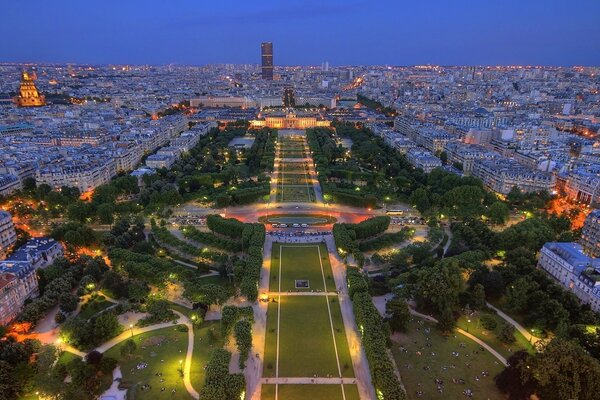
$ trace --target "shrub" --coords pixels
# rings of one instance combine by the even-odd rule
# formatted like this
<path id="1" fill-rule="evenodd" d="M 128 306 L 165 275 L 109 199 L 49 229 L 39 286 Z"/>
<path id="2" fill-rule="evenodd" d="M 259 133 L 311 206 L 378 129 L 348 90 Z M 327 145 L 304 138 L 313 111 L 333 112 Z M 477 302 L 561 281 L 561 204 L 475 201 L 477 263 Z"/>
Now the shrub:
<path id="1" fill-rule="evenodd" d="M 487 330 L 492 331 L 497 327 L 497 320 L 492 316 L 485 314 L 481 316 L 480 320 L 481 326 Z"/>

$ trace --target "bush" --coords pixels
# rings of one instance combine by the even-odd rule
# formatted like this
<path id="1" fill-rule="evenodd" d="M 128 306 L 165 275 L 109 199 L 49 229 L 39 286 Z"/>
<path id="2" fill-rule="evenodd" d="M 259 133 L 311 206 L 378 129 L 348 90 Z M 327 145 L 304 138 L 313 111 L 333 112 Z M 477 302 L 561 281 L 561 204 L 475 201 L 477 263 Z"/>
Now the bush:
<path id="1" fill-rule="evenodd" d="M 497 319 L 490 315 L 485 314 L 481 316 L 480 321 L 481 324 L 483 328 L 487 330 L 492 331 L 497 328 Z"/>
<path id="2" fill-rule="evenodd" d="M 514 326 L 508 323 L 503 323 L 500 329 L 496 335 L 498 339 L 507 344 L 510 344 L 515 342 L 515 335 L 514 337 L 515 330 Z"/>

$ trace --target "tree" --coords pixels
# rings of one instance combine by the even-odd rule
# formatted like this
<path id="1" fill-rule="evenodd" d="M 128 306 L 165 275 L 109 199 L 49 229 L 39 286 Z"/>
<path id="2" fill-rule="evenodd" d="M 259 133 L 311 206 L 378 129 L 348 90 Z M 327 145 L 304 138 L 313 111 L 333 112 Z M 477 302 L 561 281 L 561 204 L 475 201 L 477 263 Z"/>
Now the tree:
<path id="1" fill-rule="evenodd" d="M 122 346 L 120 350 L 121 355 L 124 356 L 129 356 L 133 354 L 136 350 L 137 346 L 134 340 L 132 339 L 128 339 Z"/>
<path id="2" fill-rule="evenodd" d="M 59 302 L 60 308 L 62 312 L 67 313 L 74 311 L 76 309 L 79 302 L 79 297 L 73 294 L 69 293 L 64 293 L 60 295 Z"/>
<path id="3" fill-rule="evenodd" d="M 496 201 L 489 207 L 487 215 L 492 223 L 498 225 L 503 225 L 508 220 L 509 216 L 509 211 L 510 213 L 508 206 L 504 202 Z"/>
<path id="4" fill-rule="evenodd" d="M 198 287 L 198 292 L 201 302 L 207 305 L 215 305 L 220 306 L 229 296 L 225 289 L 222 286 L 214 284 L 206 284 Z"/>
<path id="5" fill-rule="evenodd" d="M 113 205 L 114 204 L 106 203 L 98 206 L 96 213 L 99 219 L 100 223 L 105 224 L 112 224 L 114 220 L 114 216 L 115 208 Z"/>
<path id="6" fill-rule="evenodd" d="M 486 307 L 485 290 L 484 286 L 482 284 L 478 283 L 473 287 L 471 299 L 471 305 L 474 309 L 479 310 L 480 310 Z"/>
<path id="7" fill-rule="evenodd" d="M 428 194 L 426 190 L 422 188 L 418 188 L 412 193 L 410 197 L 410 201 L 417 209 L 421 213 L 425 213 L 431 206 L 429 199 Z"/>
<path id="8" fill-rule="evenodd" d="M 500 391 L 508 395 L 510 400 L 528 400 L 536 389 L 536 384 L 533 379 L 529 379 L 530 374 L 527 366 L 532 362 L 531 357 L 526 351 L 519 351 L 510 356 L 507 361 L 508 365 L 495 379 L 496 385 Z"/>
<path id="9" fill-rule="evenodd" d="M 86 355 L 85 359 L 88 364 L 96 365 L 99 364 L 102 359 L 103 355 L 100 351 L 93 350 Z"/>
<path id="10" fill-rule="evenodd" d="M 600 362 L 587 354 L 580 346 L 573 342 L 558 338 L 554 338 L 545 348 L 542 352 L 536 354 L 531 365 L 531 375 L 536 382 L 540 398 L 553 400 L 566 399 L 591 400 L 596 399 L 600 389 Z"/>
<path id="11" fill-rule="evenodd" d="M 60 324 L 66 321 L 66 317 L 64 313 L 59 311 L 59 312 L 56 313 L 54 319 L 56 323 Z"/>
<path id="12" fill-rule="evenodd" d="M 394 331 L 406 332 L 410 319 L 410 314 L 408 306 L 405 300 L 400 298 L 395 298 L 387 302 L 386 307 L 386 312 L 389 316 L 388 320 L 391 328 Z"/>
<path id="13" fill-rule="evenodd" d="M 497 334 L 497 338 L 503 342 L 507 344 L 511 344 L 512 343 L 516 340 L 514 335 L 515 329 L 513 325 L 508 323 L 503 323 L 500 329 Z"/>
<path id="14" fill-rule="evenodd" d="M 252 331 L 250 321 L 243 319 L 238 321 L 237 321 L 234 327 L 234 334 L 238 350 L 240 353 L 239 365 L 241 369 L 245 369 L 245 364 L 252 346 Z"/>

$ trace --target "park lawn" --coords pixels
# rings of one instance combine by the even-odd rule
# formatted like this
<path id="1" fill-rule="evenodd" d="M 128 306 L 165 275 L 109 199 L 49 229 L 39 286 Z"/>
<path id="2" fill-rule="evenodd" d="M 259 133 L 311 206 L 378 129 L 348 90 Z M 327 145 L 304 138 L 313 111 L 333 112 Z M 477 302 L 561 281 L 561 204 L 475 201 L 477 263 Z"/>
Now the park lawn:
<path id="1" fill-rule="evenodd" d="M 282 158 L 291 159 L 301 159 L 305 158 L 306 154 L 303 150 L 285 150 L 281 152 L 281 156 Z"/>
<path id="2" fill-rule="evenodd" d="M 338 356 L 343 377 L 354 377 L 354 372 L 344 325 L 339 302 L 338 296 L 327 296 L 330 306 L 331 316 L 338 352 Z"/>
<path id="3" fill-rule="evenodd" d="M 305 185 L 309 181 L 309 177 L 305 174 L 299 173 L 285 173 L 283 178 L 278 182 L 282 185 Z"/>
<path id="4" fill-rule="evenodd" d="M 214 350 L 223 347 L 223 340 L 220 333 L 220 321 L 204 321 L 199 328 L 195 328 L 194 343 L 194 348 L 190 375 L 190 379 L 193 387 L 198 390 L 204 386 L 205 380 L 205 372 L 204 368 Z"/>
<path id="5" fill-rule="evenodd" d="M 300 174 L 304 173 L 308 170 L 308 166 L 306 162 L 281 162 L 280 169 L 280 171 L 283 171 L 283 174 L 291 173 L 295 173 Z"/>
<path id="6" fill-rule="evenodd" d="M 189 400 L 190 396 L 184 386 L 182 377 L 179 372 L 180 362 L 185 360 L 188 342 L 188 335 L 187 330 L 180 332 L 178 327 L 185 325 L 178 325 L 141 334 L 133 337 L 137 347 L 136 351 L 130 356 L 122 356 L 120 350 L 126 341 L 120 343 L 107 351 L 105 355 L 118 360 L 123 376 L 122 383 L 131 385 L 129 392 L 130 398 L 155 399 L 184 399 Z M 135 365 L 142 362 L 149 364 L 146 368 L 138 370 Z M 140 390 L 143 384 L 150 384 L 152 389 L 144 391 Z M 147 343 L 148 340 L 162 340 L 160 345 Z M 165 387 L 165 391 L 161 392 L 161 387 Z M 172 389 L 176 389 L 176 393 L 171 393 Z M 155 376 L 160 372 L 163 376 Z M 159 382 L 162 378 L 165 382 Z"/>
<path id="7" fill-rule="evenodd" d="M 516 352 L 521 350 L 525 350 L 533 354 L 535 349 L 533 347 L 528 341 L 516 328 L 514 335 L 516 340 L 511 344 L 507 344 L 501 341 L 497 338 L 496 333 L 500 330 L 502 325 L 506 323 L 504 319 L 495 314 L 489 313 L 483 313 L 475 312 L 471 317 L 461 316 L 457 321 L 457 326 L 462 329 L 469 332 L 489 345 L 501 354 L 507 359 Z M 495 330 L 491 331 L 485 329 L 480 322 L 480 319 L 483 314 L 493 317 L 497 322 L 497 326 Z M 468 320 L 472 321 L 469 324 Z"/>
<path id="8" fill-rule="evenodd" d="M 276 373 L 277 347 L 277 316 L 278 310 L 277 303 L 272 301 L 268 304 L 267 313 L 267 325 L 265 335 L 264 360 L 263 367 L 263 376 L 268 378 L 275 377 Z"/>
<path id="9" fill-rule="evenodd" d="M 331 291 L 335 290 L 335 285 L 329 260 L 327 248 L 324 244 L 308 244 L 300 245 L 286 244 L 282 245 L 277 243 L 273 244 L 272 255 L 272 266 L 270 276 L 270 291 L 275 292 L 279 290 L 279 281 L 281 278 L 281 292 L 294 291 L 322 291 L 327 290 Z M 309 280 L 309 288 L 305 289 L 295 287 L 295 280 Z M 325 277 L 326 288 L 323 283 L 323 274 Z M 319 249 L 320 251 L 321 259 L 319 259 Z M 321 270 L 321 263 L 322 262 L 323 270 Z"/>
<path id="10" fill-rule="evenodd" d="M 526 315 L 516 313 L 507 311 L 508 307 L 506 305 L 506 297 L 504 296 L 498 300 L 490 301 L 490 303 L 508 315 L 526 329 L 530 332 L 533 332 L 533 335 L 538 338 L 545 339 L 549 337 L 550 332 L 532 324 L 527 322 Z"/>
<path id="11" fill-rule="evenodd" d="M 319 384 L 280 384 L 278 387 L 278 398 L 288 400 L 303 400 L 307 399 L 320 400 L 343 400 L 341 385 Z M 275 400 L 275 385 L 263 384 L 261 390 L 261 400 Z M 345 400 L 359 400 L 358 390 L 356 385 L 344 385 Z"/>
<path id="12" fill-rule="evenodd" d="M 312 186 L 313 185 L 306 185 L 284 185 L 279 187 L 278 192 L 278 197 L 279 201 L 284 202 L 314 202 L 316 198 Z"/>
<path id="13" fill-rule="evenodd" d="M 83 305 L 81 310 L 79 316 L 85 319 L 89 319 L 97 313 L 115 304 L 106 300 L 105 296 L 100 296 L 89 300 Z"/>
<path id="14" fill-rule="evenodd" d="M 499 400 L 504 398 L 495 385 L 494 377 L 504 369 L 503 365 L 492 355 L 474 342 L 456 332 L 446 337 L 437 331 L 435 324 L 416 318 L 410 321 L 408 332 L 403 334 L 396 334 L 393 338 L 392 352 L 408 395 L 408 399 L 459 399 L 466 398 L 463 394 L 464 389 L 472 389 L 474 399 L 484 399 Z M 442 393 L 438 392 L 435 379 L 443 380 Z M 463 379 L 465 384 L 453 383 L 452 379 Z M 417 391 L 423 391 L 422 397 L 417 397 Z M 489 376 L 482 376 L 483 371 L 489 372 Z M 458 357 L 453 356 L 451 352 L 458 352 Z M 402 351 L 401 346 L 405 348 L 406 352 Z M 429 329 L 429 333 L 425 333 L 425 329 Z M 431 346 L 427 347 L 428 342 Z M 479 378 L 478 382 L 475 377 Z"/>
<path id="15" fill-rule="evenodd" d="M 279 377 L 295 377 L 330 376 L 335 377 L 339 376 L 333 339 L 326 301 L 327 296 L 280 296 L 279 359 Z M 354 377 L 347 343 L 337 343 L 337 349 L 343 376 Z M 277 317 L 268 322 L 267 330 L 277 326 Z M 344 363 L 350 364 L 350 368 L 344 369 Z M 339 326 L 343 330 L 343 324 Z"/>

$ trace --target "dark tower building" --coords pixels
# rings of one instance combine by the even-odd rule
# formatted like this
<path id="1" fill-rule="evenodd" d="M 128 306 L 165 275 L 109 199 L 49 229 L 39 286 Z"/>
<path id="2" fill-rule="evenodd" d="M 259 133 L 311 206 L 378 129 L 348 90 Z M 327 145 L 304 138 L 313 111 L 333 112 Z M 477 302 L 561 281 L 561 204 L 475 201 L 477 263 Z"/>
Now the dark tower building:
<path id="1" fill-rule="evenodd" d="M 284 107 L 295 107 L 296 103 L 295 102 L 294 88 L 290 86 L 286 86 L 284 89 L 282 102 Z"/>
<path id="2" fill-rule="evenodd" d="M 261 45 L 262 74 L 262 79 L 267 80 L 273 80 L 273 46 L 272 42 L 262 42 Z"/>

